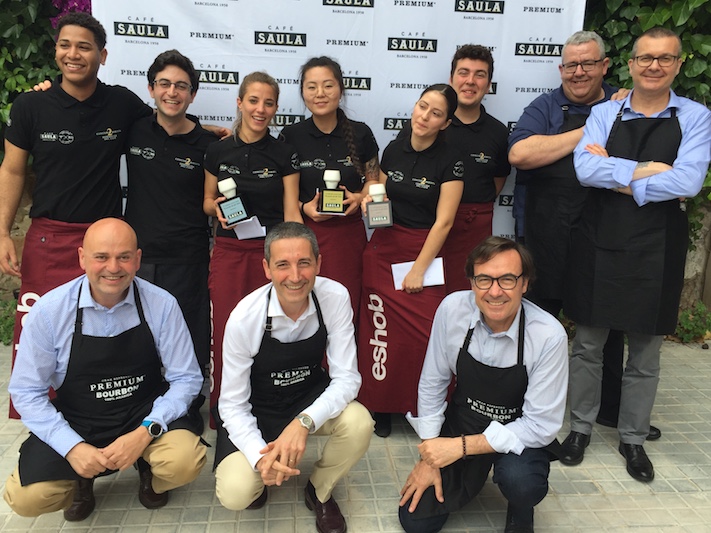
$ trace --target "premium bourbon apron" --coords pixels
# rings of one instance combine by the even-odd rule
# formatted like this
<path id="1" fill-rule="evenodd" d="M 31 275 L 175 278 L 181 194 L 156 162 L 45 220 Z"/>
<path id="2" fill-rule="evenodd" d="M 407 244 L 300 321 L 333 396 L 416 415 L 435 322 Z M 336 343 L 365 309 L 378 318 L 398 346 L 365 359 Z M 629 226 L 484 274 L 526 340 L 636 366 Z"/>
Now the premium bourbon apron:
<path id="1" fill-rule="evenodd" d="M 679 199 L 650 203 L 639 207 L 631 196 L 606 189 L 591 188 L 583 211 L 579 229 L 574 235 L 570 277 L 565 310 L 571 319 L 584 325 L 614 329 L 650 335 L 670 334 L 675 331 L 688 243 L 688 220 Z M 659 161 L 672 165 L 676 158 L 681 139 L 681 128 L 673 108 L 671 118 L 644 118 L 622 121 L 619 113 L 612 128 L 606 147 L 608 155 L 637 161 Z"/>
<path id="2" fill-rule="evenodd" d="M 495 420 L 505 425 L 521 416 L 524 397 L 528 384 L 528 376 L 523 361 L 523 354 L 525 327 L 525 313 L 522 305 L 520 314 L 516 365 L 505 368 L 491 367 L 476 360 L 467 352 L 474 328 L 469 329 L 458 355 L 456 385 L 451 402 L 445 413 L 445 420 L 440 435 L 444 437 L 456 437 L 462 435 L 482 434 L 491 422 Z M 445 503 L 439 503 L 434 494 L 434 487 L 428 488 L 413 514 L 415 519 L 452 512 L 467 504 L 479 493 L 498 454 L 473 455 L 456 461 L 441 470 L 443 492 L 445 496 Z"/>
<path id="3" fill-rule="evenodd" d="M 140 324 L 114 337 L 95 337 L 82 334 L 83 309 L 77 305 L 75 328 L 65 380 L 56 392 L 56 397 L 53 402 L 73 429 L 90 444 L 99 448 L 107 446 L 118 437 L 135 429 L 150 412 L 155 399 L 166 391 L 168 387 L 161 374 L 161 365 L 152 334 L 145 320 L 138 289 L 134 281 L 133 287 Z M 41 481 L 80 479 L 79 475 L 75 472 L 67 460 L 32 433 L 20 448 L 19 470 L 22 486 Z"/>
<path id="4" fill-rule="evenodd" d="M 572 153 L 551 164 L 528 172 L 534 175 L 527 183 L 526 189 L 525 226 L 526 245 L 533 255 L 537 276 L 530 292 L 537 297 L 544 299 L 563 300 L 565 273 L 569 258 L 571 229 L 578 223 L 587 194 L 588 189 L 581 186 L 576 176 Z M 570 114 L 567 105 L 562 105 L 564 120 L 559 133 L 565 133 L 582 127 L 588 118 L 587 114 Z"/>
<path id="5" fill-rule="evenodd" d="M 253 360 L 250 379 L 252 389 L 250 403 L 259 428 L 265 441 L 270 442 L 276 439 L 290 422 L 321 395 L 331 380 L 322 365 L 327 341 L 327 331 L 315 292 L 311 291 L 318 316 L 319 328 L 315 334 L 307 339 L 288 343 L 283 343 L 272 337 L 272 317 L 266 316 L 265 329 L 259 350 Z M 215 467 L 228 455 L 237 451 L 220 419 L 216 416 L 218 427 L 218 435 L 216 447 Z M 267 296 L 268 302 L 271 296 L 271 289 Z M 216 408 L 212 415 L 218 415 Z"/>

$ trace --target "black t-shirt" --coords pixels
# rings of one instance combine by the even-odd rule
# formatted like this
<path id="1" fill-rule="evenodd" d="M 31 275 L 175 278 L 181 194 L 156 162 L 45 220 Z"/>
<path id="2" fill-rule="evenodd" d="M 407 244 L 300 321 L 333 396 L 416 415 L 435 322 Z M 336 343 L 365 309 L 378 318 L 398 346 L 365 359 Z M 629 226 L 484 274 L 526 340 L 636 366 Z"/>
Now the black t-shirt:
<path id="1" fill-rule="evenodd" d="M 119 162 L 131 126 L 140 118 L 151 114 L 153 110 L 125 87 L 105 85 L 100 80 L 93 95 L 81 102 L 66 93 L 60 86 L 60 75 L 53 83 L 50 90 L 43 92 L 30 92 L 19 95 L 11 110 L 11 121 L 4 135 L 10 143 L 32 154 L 36 182 L 30 214 L 31 218 L 44 217 L 63 222 L 88 223 L 104 217 L 121 215 L 121 192 L 119 178 Z"/>
<path id="2" fill-rule="evenodd" d="M 464 158 L 460 152 L 439 137 L 431 147 L 419 152 L 413 150 L 408 137 L 394 139 L 385 150 L 380 165 L 383 172 L 387 175 L 386 188 L 388 198 L 392 203 L 393 219 L 396 224 L 409 228 L 422 229 L 430 229 L 435 222 L 441 184 L 450 181 L 463 180 L 464 172 Z"/>
<path id="3" fill-rule="evenodd" d="M 205 169 L 218 178 L 218 182 L 228 178 L 233 178 L 237 185 L 237 193 L 241 195 L 245 208 L 250 216 L 256 215 L 261 223 L 269 229 L 276 224 L 284 220 L 283 200 L 284 196 L 283 177 L 299 171 L 299 159 L 295 150 L 291 145 L 277 140 L 269 135 L 254 143 L 247 144 L 234 135 L 209 146 L 205 158 Z M 216 235 L 236 238 L 234 231 L 218 227 Z"/>
<path id="4" fill-rule="evenodd" d="M 511 167 L 508 161 L 508 130 L 505 125 L 487 113 L 482 104 L 480 118 L 472 124 L 464 124 L 455 116 L 450 125 L 443 133 L 445 140 L 464 154 L 466 165 L 464 180 L 465 185 L 461 203 L 479 203 L 492 202 L 496 199 L 495 177 L 506 177 L 510 173 Z M 411 130 L 409 121 L 397 137 L 409 137 Z"/>
<path id="5" fill-rule="evenodd" d="M 189 133 L 170 136 L 158 123 L 155 115 L 140 120 L 131 128 L 126 156 L 129 180 L 128 198 L 125 215 L 126 220 L 136 232 L 145 263 L 191 264 L 209 261 L 209 231 L 208 220 L 203 210 L 204 182 L 204 156 L 208 145 L 218 140 L 217 136 L 201 127 L 196 117 L 188 116 L 197 125 Z"/>
<path id="6" fill-rule="evenodd" d="M 308 202 L 314 197 L 316 188 L 324 189 L 323 171 L 327 169 L 340 171 L 341 179 L 340 185 L 344 185 L 350 192 L 357 192 L 362 189 L 363 177 L 357 170 L 351 161 L 349 148 L 345 136 L 344 128 L 340 122 L 331 134 L 322 133 L 314 123 L 312 117 L 304 121 L 285 127 L 281 132 L 285 140 L 295 148 L 298 153 L 301 164 L 300 183 L 300 202 Z M 357 155 L 363 167 L 369 161 L 378 155 L 378 146 L 370 128 L 362 122 L 349 121 L 353 132 L 353 139 Z"/>

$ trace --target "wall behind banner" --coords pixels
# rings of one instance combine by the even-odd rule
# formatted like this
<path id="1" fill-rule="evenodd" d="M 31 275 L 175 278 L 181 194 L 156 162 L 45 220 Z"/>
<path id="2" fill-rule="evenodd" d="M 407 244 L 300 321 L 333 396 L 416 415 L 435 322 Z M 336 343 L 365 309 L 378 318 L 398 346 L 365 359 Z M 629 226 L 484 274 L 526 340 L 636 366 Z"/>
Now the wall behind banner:
<path id="1" fill-rule="evenodd" d="M 200 73 L 200 89 L 190 109 L 203 123 L 230 126 L 235 119 L 237 88 L 245 74 L 263 69 L 276 78 L 282 89 L 273 131 L 309 116 L 299 94 L 299 66 L 312 56 L 327 55 L 339 61 L 346 77 L 347 90 L 343 106 L 350 118 L 365 122 L 372 128 L 382 151 L 407 121 L 420 92 L 430 84 L 448 81 L 451 58 L 458 46 L 469 43 L 489 46 L 496 61 L 492 89 L 483 101 L 488 112 L 512 128 L 525 106 L 539 94 L 553 90 L 561 83 L 558 72 L 562 45 L 570 34 L 582 28 L 585 0 L 144 0 L 92 0 L 92 12 L 105 26 L 108 36 L 108 61 L 99 74 L 103 82 L 127 86 L 152 105 L 148 95 L 146 73 L 155 56 L 172 47 L 189 56 Z M 514 180 L 510 178 L 498 201 L 494 217 L 494 233 L 512 237 L 511 194 Z"/>

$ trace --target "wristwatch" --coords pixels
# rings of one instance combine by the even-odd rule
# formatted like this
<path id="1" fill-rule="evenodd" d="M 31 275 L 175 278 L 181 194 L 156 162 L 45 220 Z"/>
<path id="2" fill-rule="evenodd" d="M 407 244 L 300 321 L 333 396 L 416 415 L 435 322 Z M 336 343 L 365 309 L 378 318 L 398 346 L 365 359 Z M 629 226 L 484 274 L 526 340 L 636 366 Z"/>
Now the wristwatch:
<path id="1" fill-rule="evenodd" d="M 308 415 L 303 413 L 299 414 L 296 418 L 304 428 L 305 428 L 311 433 L 314 427 L 314 423 L 312 418 Z"/>
<path id="2" fill-rule="evenodd" d="M 148 434 L 154 439 L 160 437 L 164 432 L 163 428 L 159 423 L 150 421 L 148 420 L 144 420 L 141 425 L 147 428 Z"/>

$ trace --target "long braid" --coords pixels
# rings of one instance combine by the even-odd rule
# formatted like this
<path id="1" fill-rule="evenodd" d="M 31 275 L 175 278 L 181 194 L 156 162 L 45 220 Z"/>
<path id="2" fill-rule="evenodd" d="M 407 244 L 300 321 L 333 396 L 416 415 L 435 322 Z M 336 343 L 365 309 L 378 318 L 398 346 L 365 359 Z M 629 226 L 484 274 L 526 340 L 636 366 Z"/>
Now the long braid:
<path id="1" fill-rule="evenodd" d="M 354 137 L 353 128 L 350 121 L 343 110 L 339 107 L 337 110 L 338 123 L 342 126 L 349 152 L 351 162 L 360 176 L 364 176 L 365 172 L 361 161 L 357 153 Z"/>

